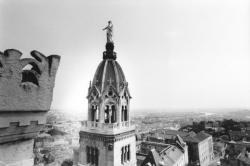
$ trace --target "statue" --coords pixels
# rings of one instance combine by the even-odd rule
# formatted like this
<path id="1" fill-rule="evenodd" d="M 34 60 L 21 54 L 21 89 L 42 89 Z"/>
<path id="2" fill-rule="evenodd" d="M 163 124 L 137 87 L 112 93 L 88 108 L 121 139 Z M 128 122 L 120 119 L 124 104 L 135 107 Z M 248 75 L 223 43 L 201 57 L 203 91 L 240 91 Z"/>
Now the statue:
<path id="1" fill-rule="evenodd" d="M 105 30 L 106 30 L 107 38 L 107 43 L 113 43 L 112 39 L 113 31 L 113 25 L 111 21 L 108 21 L 108 26 L 102 29 Z"/>

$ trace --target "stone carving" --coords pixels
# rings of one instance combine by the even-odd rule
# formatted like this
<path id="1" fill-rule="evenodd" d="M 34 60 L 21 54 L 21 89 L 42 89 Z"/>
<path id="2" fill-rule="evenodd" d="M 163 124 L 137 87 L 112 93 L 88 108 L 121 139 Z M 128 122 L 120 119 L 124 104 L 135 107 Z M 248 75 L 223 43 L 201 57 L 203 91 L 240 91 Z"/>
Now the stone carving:
<path id="1" fill-rule="evenodd" d="M 0 51 L 0 111 L 39 111 L 37 110 L 47 111 L 50 109 L 56 72 L 59 64 L 60 58 L 58 55 L 51 55 L 47 57 L 41 53 L 37 51 L 32 51 L 30 55 L 34 58 L 25 58 L 21 59 L 22 54 L 20 51 L 13 49 L 9 49 L 1 53 Z"/>
<path id="2" fill-rule="evenodd" d="M 113 43 L 112 37 L 113 35 L 113 25 L 111 21 L 108 21 L 108 23 L 107 27 L 103 28 L 103 30 L 106 30 L 107 39 L 107 43 Z"/>

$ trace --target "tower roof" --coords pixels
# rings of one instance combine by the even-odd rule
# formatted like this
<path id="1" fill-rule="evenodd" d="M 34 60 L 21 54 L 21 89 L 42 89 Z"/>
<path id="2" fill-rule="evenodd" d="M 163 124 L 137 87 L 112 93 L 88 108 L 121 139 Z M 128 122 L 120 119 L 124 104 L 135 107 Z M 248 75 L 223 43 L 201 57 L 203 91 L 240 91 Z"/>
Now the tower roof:
<path id="1" fill-rule="evenodd" d="M 102 92 L 104 91 L 106 87 L 110 87 L 111 86 L 115 89 L 117 93 L 120 93 L 127 85 L 127 84 L 124 73 L 121 67 L 117 61 L 116 60 L 116 54 L 117 53 L 113 52 L 114 47 L 113 43 L 107 43 L 106 46 L 106 51 L 104 51 L 103 55 L 103 59 L 98 66 L 96 71 L 94 77 L 92 84 L 92 88 L 94 86 L 100 91 L 98 92 Z"/>
<path id="2" fill-rule="evenodd" d="M 112 85 L 117 91 L 118 92 L 119 92 L 123 89 L 126 84 L 126 80 L 122 69 L 118 62 L 112 59 L 104 59 L 99 65 L 95 73 L 92 85 L 97 87 L 100 92 L 101 92 L 108 86 Z"/>

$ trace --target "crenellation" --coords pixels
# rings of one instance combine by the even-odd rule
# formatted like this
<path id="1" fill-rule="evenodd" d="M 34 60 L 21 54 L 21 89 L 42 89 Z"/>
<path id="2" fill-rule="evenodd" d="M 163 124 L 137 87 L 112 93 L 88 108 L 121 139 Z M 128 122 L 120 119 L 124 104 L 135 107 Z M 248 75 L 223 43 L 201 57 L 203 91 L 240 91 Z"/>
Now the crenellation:
<path id="1" fill-rule="evenodd" d="M 25 58 L 21 59 L 22 54 L 20 51 L 13 49 L 9 49 L 0 54 L 0 61 L 1 65 L 0 76 L 0 92 L 1 90 L 0 99 L 0 111 L 3 110 L 13 111 L 22 110 L 49 110 L 51 104 L 55 79 L 55 77 L 60 60 L 60 57 L 57 55 L 51 55 L 47 57 L 37 51 L 32 51 L 30 55 L 34 58 Z M 31 65 L 31 69 L 25 69 L 26 65 Z"/>
<path id="2" fill-rule="evenodd" d="M 34 58 L 21 58 L 22 54 L 20 51 L 13 49 L 8 49 L 3 52 L 0 52 L 0 166 L 1 162 L 12 165 L 32 166 L 34 163 L 33 146 L 34 148 L 34 139 L 44 126 L 46 122 L 46 115 L 49 110 L 51 105 L 56 74 L 60 60 L 60 56 L 56 55 L 45 56 L 41 53 L 37 51 L 32 51 L 30 55 Z"/>
<path id="3" fill-rule="evenodd" d="M 30 112 L 20 112 L 20 111 L 15 113 L 11 113 L 3 112 L 5 113 L 0 113 L 0 128 L 10 127 L 10 123 L 17 122 L 19 122 L 19 126 L 26 126 L 32 124 L 33 121 L 36 121 L 38 125 L 39 124 L 44 124 L 46 123 L 45 112 L 38 112 L 34 113 Z"/>

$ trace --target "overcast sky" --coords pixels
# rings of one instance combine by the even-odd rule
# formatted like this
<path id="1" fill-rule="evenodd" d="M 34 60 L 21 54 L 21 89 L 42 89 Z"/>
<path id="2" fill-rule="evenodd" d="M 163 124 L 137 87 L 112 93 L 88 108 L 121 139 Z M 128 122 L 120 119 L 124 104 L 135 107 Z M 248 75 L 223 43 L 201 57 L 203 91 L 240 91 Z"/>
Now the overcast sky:
<path id="1" fill-rule="evenodd" d="M 250 8 L 248 0 L 104 0 L 0 0 L 0 51 L 10 48 L 19 49 L 26 57 L 32 49 L 38 50 L 46 55 L 55 54 L 61 55 L 61 61 L 56 80 L 52 108 L 64 109 L 68 111 L 74 110 L 87 111 L 87 92 L 89 81 L 92 80 L 97 66 L 101 62 L 106 40 L 106 35 L 102 28 L 106 26 L 108 20 L 112 20 L 114 27 L 114 34 L 115 50 L 118 56 L 117 60 L 122 67 L 128 82 L 132 97 L 131 106 L 132 110 L 145 109 L 186 109 L 209 108 L 250 108 L 250 35 L 249 30 Z"/>

